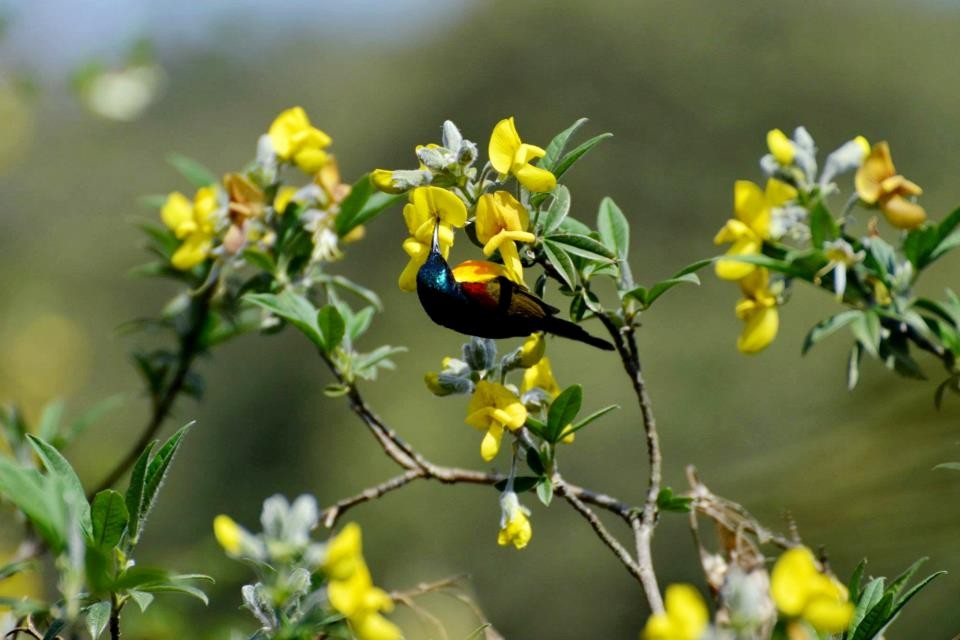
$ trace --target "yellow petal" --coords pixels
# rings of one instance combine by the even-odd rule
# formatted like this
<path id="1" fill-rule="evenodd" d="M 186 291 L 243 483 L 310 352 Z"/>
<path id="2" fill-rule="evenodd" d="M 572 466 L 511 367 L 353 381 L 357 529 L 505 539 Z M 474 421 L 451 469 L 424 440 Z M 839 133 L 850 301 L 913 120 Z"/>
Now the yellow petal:
<path id="1" fill-rule="evenodd" d="M 781 129 L 772 129 L 767 134 L 767 145 L 770 152 L 778 163 L 783 166 L 787 166 L 793 163 L 795 155 L 795 150 L 793 144 L 783 132 Z"/>
<path id="2" fill-rule="evenodd" d="M 212 240 L 209 236 L 198 233 L 194 233 L 188 237 L 174 253 L 171 258 L 171 263 L 176 269 L 185 271 L 189 270 L 202 263 L 208 256 L 212 248 Z"/>
<path id="3" fill-rule="evenodd" d="M 693 586 L 685 584 L 673 584 L 667 588 L 664 601 L 667 614 L 671 620 L 675 629 L 679 632 L 679 638 L 694 640 L 700 637 L 709 622 L 709 613 L 700 594 Z"/>
<path id="4" fill-rule="evenodd" d="M 174 192 L 169 194 L 160 212 L 162 220 L 167 227 L 174 231 L 175 235 L 179 238 L 183 238 L 196 228 L 193 218 L 193 206 L 189 199 L 180 192 Z"/>
<path id="5" fill-rule="evenodd" d="M 831 634 L 839 634 L 847 629 L 854 614 L 854 605 L 849 602 L 827 597 L 818 597 L 811 600 L 802 613 L 802 617 L 806 620 L 818 631 Z"/>
<path id="6" fill-rule="evenodd" d="M 293 138 L 294 134 L 309 126 L 309 121 L 305 112 L 301 107 L 297 106 L 286 110 L 279 114 L 270 127 L 268 132 L 275 154 L 283 160 L 289 160 L 294 150 L 294 143 Z"/>
<path id="7" fill-rule="evenodd" d="M 552 397 L 556 397 L 560 392 L 559 386 L 554 376 L 549 358 L 544 356 L 533 366 L 528 368 L 524 371 L 521 389 L 522 393 L 535 388 L 543 389 L 546 393 Z"/>
<path id="8" fill-rule="evenodd" d="M 737 180 L 734 186 L 734 213 L 736 218 L 752 228 L 753 226 L 753 220 L 766 209 L 766 205 L 764 195 L 759 186 L 750 181 L 744 180 Z"/>
<path id="9" fill-rule="evenodd" d="M 543 332 L 536 332 L 526 339 L 521 348 L 519 359 L 520 366 L 524 368 L 529 368 L 537 364 L 543 358 L 545 351 L 545 340 Z"/>
<path id="10" fill-rule="evenodd" d="M 377 613 L 374 613 L 363 616 L 362 618 L 351 620 L 351 624 L 358 640 L 399 640 L 402 636 L 399 628 L 383 616 Z"/>
<path id="11" fill-rule="evenodd" d="M 404 191 L 396 187 L 393 178 L 393 171 L 382 169 L 375 169 L 370 175 L 371 181 L 376 188 L 382 192 L 394 194 L 402 193 Z"/>
<path id="12" fill-rule="evenodd" d="M 545 169 L 528 164 L 525 164 L 515 171 L 515 175 L 519 183 L 529 191 L 538 193 L 549 192 L 555 188 L 557 183 L 554 174 Z"/>
<path id="13" fill-rule="evenodd" d="M 406 292 L 413 292 L 417 290 L 417 273 L 424 262 L 411 258 L 399 276 L 398 283 L 400 289 Z"/>
<path id="14" fill-rule="evenodd" d="M 818 572 L 812 552 L 805 547 L 796 547 L 783 553 L 775 564 L 771 574 L 771 595 L 779 611 L 788 616 L 799 616 L 806 605 L 809 597 L 809 589 L 810 581 L 816 577 Z"/>
<path id="15" fill-rule="evenodd" d="M 324 151 L 318 148 L 303 148 L 295 154 L 293 159 L 295 164 L 305 173 L 312 175 L 318 173 L 326 164 L 328 160 L 328 154 Z"/>
<path id="16" fill-rule="evenodd" d="M 758 267 L 749 263 L 726 259 L 720 259 L 715 264 L 715 274 L 722 279 L 737 281 L 751 274 Z M 752 238 L 746 237 L 734 243 L 726 253 L 729 256 L 756 255 L 760 253 L 761 249 L 761 244 Z"/>
<path id="17" fill-rule="evenodd" d="M 295 186 L 285 185 L 278 189 L 273 204 L 274 211 L 279 215 L 283 214 L 288 206 L 293 200 L 294 197 L 298 190 Z"/>
<path id="18" fill-rule="evenodd" d="M 350 577 L 360 568 L 358 561 L 362 561 L 362 533 L 360 527 L 356 523 L 350 522 L 340 532 L 331 538 L 327 544 L 325 557 L 323 563 L 324 572 L 333 580 L 344 580 Z"/>
<path id="19" fill-rule="evenodd" d="M 496 456 L 499 451 L 503 433 L 503 427 L 499 424 L 493 424 L 484 436 L 481 445 L 481 457 L 486 462 L 492 461 Z"/>
<path id="20" fill-rule="evenodd" d="M 228 553 L 234 555 L 238 554 L 241 550 L 242 532 L 240 527 L 233 519 L 228 516 L 222 514 L 215 517 L 213 524 L 215 538 L 224 550 Z"/>
<path id="21" fill-rule="evenodd" d="M 795 188 L 787 183 L 770 177 L 767 182 L 764 195 L 767 207 L 778 207 L 788 202 L 797 198 L 798 192 Z"/>
<path id="22" fill-rule="evenodd" d="M 768 346 L 776 337 L 779 325 L 779 316 L 776 307 L 759 309 L 747 318 L 745 326 L 737 342 L 737 349 L 744 354 L 752 354 L 760 352 Z"/>
<path id="23" fill-rule="evenodd" d="M 859 168 L 855 176 L 855 188 L 861 200 L 867 204 L 875 204 L 882 193 L 880 185 L 882 181 L 896 173 L 891 158 L 888 143 L 880 142 L 874 146 Z"/>
<path id="24" fill-rule="evenodd" d="M 524 286 L 523 271 L 521 260 L 518 251 L 514 242 L 508 239 L 500 244 L 500 254 L 504 264 L 505 273 L 509 279 Z M 510 232 L 502 232 L 505 234 Z"/>
<path id="25" fill-rule="evenodd" d="M 544 157 L 546 152 L 543 148 L 533 145 L 525 143 L 521 143 L 515 154 L 513 164 L 513 170 L 518 169 L 522 165 L 528 164 L 534 160 Z"/>
<path id="26" fill-rule="evenodd" d="M 755 238 L 756 235 L 751 228 L 741 221 L 736 219 L 729 219 L 714 237 L 714 243 L 718 245 L 737 241 L 746 238 Z"/>
<path id="27" fill-rule="evenodd" d="M 513 116 L 499 121 L 494 128 L 489 142 L 488 155 L 492 166 L 501 174 L 509 173 L 516 153 L 522 143 L 515 127 Z"/>
<path id="28" fill-rule="evenodd" d="M 922 206 L 910 201 L 900 195 L 896 195 L 880 203 L 880 207 L 882 212 L 889 223 L 894 226 L 901 229 L 912 229 L 921 225 L 926 219 L 926 213 Z"/>
<path id="29" fill-rule="evenodd" d="M 867 139 L 863 135 L 859 135 L 854 138 L 854 142 L 860 146 L 862 153 L 863 158 L 865 158 L 869 155 L 870 151 L 870 145 Z"/>

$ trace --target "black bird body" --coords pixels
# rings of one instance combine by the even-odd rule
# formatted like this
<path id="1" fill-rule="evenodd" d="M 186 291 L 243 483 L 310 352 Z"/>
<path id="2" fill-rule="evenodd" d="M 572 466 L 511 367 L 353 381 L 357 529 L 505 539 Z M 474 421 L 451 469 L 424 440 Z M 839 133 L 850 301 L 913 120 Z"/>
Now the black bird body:
<path id="1" fill-rule="evenodd" d="M 434 246 L 417 275 L 417 290 L 421 304 L 431 320 L 440 325 L 467 335 L 495 339 L 530 336 L 533 332 L 541 331 L 580 341 L 603 350 L 614 350 L 613 344 L 591 335 L 578 325 L 557 317 L 558 309 L 549 305 L 520 285 L 501 275 L 476 282 L 458 281 L 449 265 Z"/>

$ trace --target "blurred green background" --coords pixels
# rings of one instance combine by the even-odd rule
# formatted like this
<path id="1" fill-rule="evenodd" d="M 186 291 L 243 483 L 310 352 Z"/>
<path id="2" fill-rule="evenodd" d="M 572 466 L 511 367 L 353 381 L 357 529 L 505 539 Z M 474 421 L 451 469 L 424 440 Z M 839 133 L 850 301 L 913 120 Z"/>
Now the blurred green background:
<path id="1" fill-rule="evenodd" d="M 0 401 L 19 399 L 35 414 L 50 397 L 67 397 L 73 413 L 118 390 L 131 399 L 68 451 L 86 483 L 96 482 L 136 436 L 147 409 L 126 354 L 138 341 L 114 331 L 122 320 L 155 313 L 174 290 L 124 275 L 144 258 L 131 217 L 154 215 L 136 204 L 140 195 L 190 188 L 163 160 L 168 151 L 183 152 L 224 173 L 251 159 L 257 137 L 281 109 L 299 103 L 334 139 L 334 149 L 348 180 L 375 166 L 411 168 L 414 144 L 438 140 L 441 121 L 450 117 L 484 150 L 492 124 L 514 114 L 525 140 L 542 144 L 579 116 L 590 116 L 589 132 L 616 134 L 569 174 L 576 217 L 592 220 L 601 196 L 612 195 L 631 218 L 635 276 L 647 284 L 716 251 L 711 237 L 730 213 L 733 180 L 758 179 L 766 129 L 806 125 L 825 153 L 857 134 L 891 141 L 897 168 L 927 189 L 922 202 L 936 219 L 958 203 L 960 66 L 950 60 L 960 28 L 960 11 L 950 2 L 617 2 L 324 2 L 93 3 L 83 12 L 64 1 L 7 5 L 0 74 L 29 73 L 40 88 L 32 98 L 0 96 L 3 165 L 0 174 Z M 919 555 L 952 572 L 917 599 L 888 635 L 905 638 L 948 638 L 958 631 L 960 476 L 931 467 L 960 457 L 956 399 L 933 409 L 936 363 L 924 360 L 931 382 L 906 381 L 867 361 L 857 390 L 845 391 L 846 336 L 835 336 L 801 359 L 800 342 L 811 324 L 835 308 L 827 296 L 800 288 L 783 312 L 780 338 L 760 357 L 746 358 L 735 352 L 737 288 L 705 274 L 703 287 L 672 291 L 645 319 L 639 342 L 661 430 L 668 485 L 683 488 L 685 464 L 694 463 L 714 491 L 739 501 L 776 529 L 790 513 L 808 545 L 826 546 L 836 572 L 846 577 L 863 555 L 874 574 L 896 574 Z M 252 631 L 254 620 L 238 609 L 246 568 L 223 557 L 212 538 L 211 519 L 223 511 L 256 531 L 260 502 L 272 493 L 314 493 L 324 505 L 396 472 L 344 403 L 320 393 L 330 376 L 296 333 L 273 337 L 249 336 L 228 345 L 201 366 L 209 387 L 205 402 L 182 401 L 172 424 L 197 419 L 147 531 L 138 560 L 216 576 L 210 607 L 169 597 L 147 615 L 127 616 L 128 638 L 228 638 L 230 628 Z M 499 510 L 494 490 L 420 483 L 349 513 L 364 526 L 366 550 L 377 583 L 395 589 L 465 571 L 479 604 L 506 638 L 635 637 L 648 613 L 637 586 L 582 520 L 561 504 L 545 510 L 532 496 L 534 540 L 523 553 L 495 546 Z M 428 323 L 414 296 L 402 294 L 394 282 L 405 261 L 401 215 L 394 211 L 378 219 L 336 268 L 383 293 L 386 311 L 376 319 L 367 344 L 407 344 L 397 371 L 364 388 L 372 404 L 398 431 L 439 462 L 478 467 L 479 434 L 463 424 L 466 399 L 429 396 L 420 377 L 458 349 L 462 338 Z M 563 450 L 567 478 L 638 502 L 646 472 L 638 414 L 616 357 L 559 341 L 549 346 L 559 383 L 583 382 L 589 409 L 619 401 L 625 407 Z M 113 63 L 141 35 L 152 39 L 166 75 L 165 93 L 134 122 L 109 122 L 82 110 L 66 87 L 71 70 L 98 55 Z M 702 582 L 685 517 L 665 514 L 654 544 L 660 580 Z M 433 595 L 422 603 L 447 623 L 451 638 L 464 638 L 477 624 L 456 600 Z M 929 295 L 960 286 L 956 255 L 938 264 L 923 286 Z M 403 609 L 396 616 L 411 639 L 437 636 Z M 470 245 L 463 242 L 454 257 L 466 259 Z"/>

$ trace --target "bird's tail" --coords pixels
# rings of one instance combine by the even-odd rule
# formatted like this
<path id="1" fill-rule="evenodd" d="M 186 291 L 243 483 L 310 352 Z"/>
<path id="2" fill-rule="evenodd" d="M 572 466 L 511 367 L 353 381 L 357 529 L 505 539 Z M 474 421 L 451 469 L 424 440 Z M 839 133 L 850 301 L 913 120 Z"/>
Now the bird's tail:
<path id="1" fill-rule="evenodd" d="M 612 351 L 616 349 L 609 341 L 596 337 L 590 334 L 579 325 L 553 316 L 548 316 L 543 319 L 543 328 L 546 332 L 570 339 L 582 342 L 597 348 L 608 351 Z"/>

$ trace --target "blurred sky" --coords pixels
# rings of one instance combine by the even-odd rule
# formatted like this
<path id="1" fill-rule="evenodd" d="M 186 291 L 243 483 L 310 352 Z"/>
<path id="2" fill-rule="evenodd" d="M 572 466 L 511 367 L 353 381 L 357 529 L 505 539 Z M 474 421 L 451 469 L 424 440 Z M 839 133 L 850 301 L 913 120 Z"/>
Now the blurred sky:
<path id="1" fill-rule="evenodd" d="M 197 158 L 217 173 L 238 169 L 252 157 L 256 140 L 279 110 L 300 103 L 334 139 L 334 150 L 348 181 L 375 166 L 412 168 L 414 145 L 438 139 L 442 120 L 451 117 L 482 150 L 495 121 L 515 114 L 524 139 L 541 144 L 581 115 L 591 117 L 585 136 L 609 130 L 616 134 L 567 175 L 576 217 L 591 221 L 602 196 L 612 195 L 632 220 L 632 271 L 646 285 L 717 251 L 710 239 L 730 213 L 733 180 L 761 178 L 757 166 L 768 128 L 807 125 L 824 153 L 857 134 L 890 140 L 898 169 L 925 187 L 924 204 L 936 220 L 960 202 L 956 168 L 960 157 L 960 67 L 950 59 L 960 27 L 956 2 L 746 0 L 739 2 L 572 0 L 255 1 L 0 1 L 10 28 L 0 44 L 0 75 L 15 69 L 38 75 L 42 90 L 9 118 L 0 99 L 0 123 L 22 136 L 15 159 L 0 166 L 0 401 L 16 397 L 35 410 L 54 397 L 67 397 L 70 416 L 110 393 L 124 392 L 130 400 L 67 452 L 88 485 L 135 437 L 146 410 L 126 352 L 151 337 L 116 335 L 121 321 L 156 313 L 174 291 L 167 285 L 124 276 L 145 258 L 130 218 L 156 215 L 138 205 L 139 196 L 189 188 L 163 159 L 172 150 Z M 639 338 L 662 432 L 667 483 L 682 489 L 684 465 L 695 462 L 712 489 L 744 504 L 777 529 L 789 512 L 811 546 L 826 545 L 837 573 L 847 575 L 865 554 L 878 574 L 894 575 L 920 555 L 954 572 L 917 599 L 889 636 L 948 638 L 960 629 L 960 557 L 957 553 L 959 475 L 930 470 L 936 463 L 959 459 L 956 398 L 935 412 L 932 391 L 944 374 L 924 358 L 929 382 L 904 381 L 870 361 L 855 392 L 843 388 L 849 336 L 837 334 L 801 359 L 799 346 L 810 325 L 836 309 L 829 297 L 798 289 L 782 312 L 780 338 L 756 359 L 737 355 L 736 287 L 705 274 L 702 287 L 672 290 L 645 319 Z M 301 337 L 289 331 L 279 336 L 245 336 L 200 364 L 208 387 L 204 402 L 183 401 L 172 423 L 198 419 L 154 513 L 139 559 L 217 576 L 211 607 L 165 599 L 148 617 L 130 616 L 128 638 L 227 638 L 227 628 L 252 629 L 252 620 L 237 610 L 246 569 L 223 558 L 209 532 L 212 516 L 225 511 L 255 529 L 261 500 L 273 493 L 315 493 L 324 505 L 396 472 L 343 404 L 321 394 L 329 379 L 320 362 L 305 356 Z M 488 489 L 421 484 L 357 509 L 375 578 L 391 589 L 462 572 L 470 572 L 479 603 L 508 638 L 572 637 L 635 638 L 646 615 L 635 584 L 581 520 L 560 505 L 545 510 L 531 497 L 535 539 L 522 553 L 496 547 L 497 495 Z M 387 342 L 409 346 L 396 371 L 363 388 L 374 406 L 397 430 L 439 462 L 480 468 L 478 434 L 463 423 L 465 398 L 432 398 L 420 376 L 459 349 L 461 337 L 426 324 L 416 299 L 397 290 L 404 225 L 395 211 L 369 225 L 367 238 L 334 268 L 383 293 L 386 311 L 375 319 L 365 349 Z M 561 385 L 583 381 L 589 409 L 619 401 L 625 408 L 584 433 L 563 453 L 567 477 L 639 501 L 645 472 L 638 416 L 615 358 L 557 340 L 549 351 Z M 93 58 L 119 65 L 134 40 L 150 37 L 167 77 L 166 92 L 133 123 L 107 122 L 84 111 L 66 89 L 70 73 Z M 654 544 L 662 581 L 702 582 L 683 517 L 666 514 Z M 923 287 L 925 295 L 960 288 L 960 255 L 938 262 Z M 476 625 L 467 613 L 442 599 L 428 604 L 461 638 Z M 420 638 L 415 618 L 400 611 L 410 638 Z M 457 259 L 471 257 L 466 242 L 456 245 Z M 181 627 L 163 612 L 181 611 Z"/>

